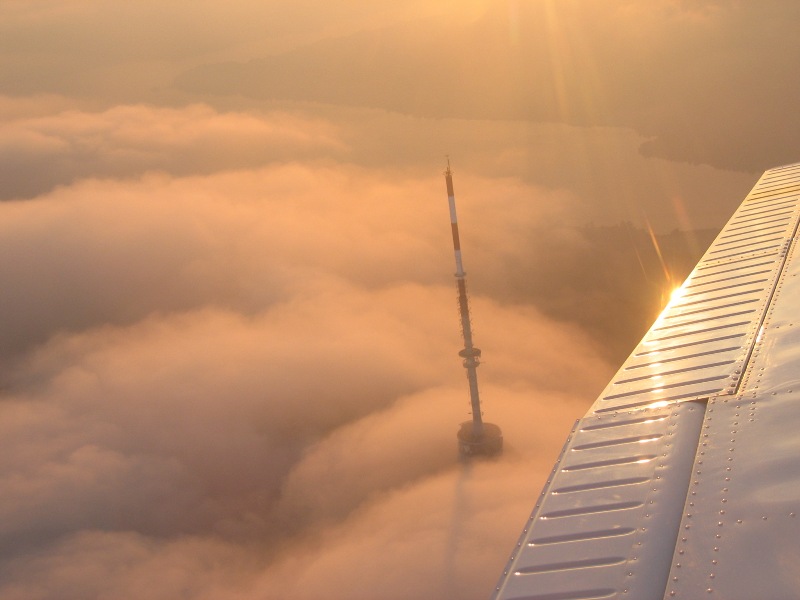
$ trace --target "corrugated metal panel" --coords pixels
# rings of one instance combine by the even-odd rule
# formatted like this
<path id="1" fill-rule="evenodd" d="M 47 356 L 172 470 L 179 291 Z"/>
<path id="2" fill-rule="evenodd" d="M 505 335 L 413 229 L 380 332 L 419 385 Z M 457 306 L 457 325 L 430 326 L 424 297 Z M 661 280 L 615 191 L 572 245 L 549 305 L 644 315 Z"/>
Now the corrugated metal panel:
<path id="1" fill-rule="evenodd" d="M 718 566 L 720 531 L 719 504 L 728 504 L 732 468 L 732 445 L 743 418 L 742 397 L 764 384 L 754 383 L 751 363 L 763 360 L 764 330 L 769 330 L 773 299 L 782 295 L 791 246 L 800 222 L 800 164 L 766 171 L 670 303 L 573 432 L 508 565 L 494 597 L 505 600 L 572 600 L 598 598 L 651 598 L 681 594 L 689 599 L 715 588 L 702 578 L 720 579 L 706 564 Z M 731 554 L 728 577 L 739 572 L 736 561 L 751 549 L 741 545 L 742 539 Z M 742 511 L 753 524 L 752 511 L 764 500 L 750 491 Z M 681 578 L 679 564 L 691 545 L 692 577 Z M 724 598 L 784 597 L 735 594 L 736 580 L 728 578 Z M 697 527 L 697 516 L 693 512 L 698 493 L 703 498 L 703 527 Z M 790 493 L 793 514 L 800 514 L 800 484 Z M 800 282 L 788 314 L 795 314 L 800 325 Z M 749 437 L 748 454 L 758 458 L 758 438 Z M 719 420 L 720 405 L 732 413 Z M 800 366 L 794 384 L 800 397 Z M 758 459 L 750 458 L 750 467 L 757 470 Z M 796 427 L 799 420 L 785 416 Z M 793 583 L 800 590 L 800 576 Z M 714 485 L 703 486 L 709 477 Z"/>
<path id="2" fill-rule="evenodd" d="M 498 597 L 528 600 L 610 598 L 648 582 L 656 575 L 666 581 L 689 473 L 697 445 L 704 412 L 704 404 L 685 403 L 668 408 L 640 411 L 634 419 L 607 415 L 586 417 L 580 422 L 552 478 L 508 567 L 508 575 L 498 588 Z"/>
<path id="3" fill-rule="evenodd" d="M 774 175 L 767 171 L 742 204 L 638 346 L 592 407 L 594 414 L 633 409 L 661 401 L 666 402 L 710 397 L 722 393 L 733 393 L 737 388 L 744 362 L 749 354 L 783 265 L 788 242 L 794 237 L 798 224 L 800 195 L 786 195 L 784 188 L 795 180 L 800 184 L 800 175 L 784 175 L 781 192 L 775 190 Z M 765 188 L 775 192 L 766 199 Z"/>
<path id="4" fill-rule="evenodd" d="M 677 545 L 665 598 L 697 598 L 700 591 L 705 597 L 735 600 L 797 598 L 800 594 L 800 476 L 800 353 L 800 264 L 795 246 L 787 254 L 787 264 L 777 285 L 739 391 L 735 396 L 715 399 L 708 409 L 700 448 L 693 468 L 694 474 L 681 525 L 681 535 Z"/>

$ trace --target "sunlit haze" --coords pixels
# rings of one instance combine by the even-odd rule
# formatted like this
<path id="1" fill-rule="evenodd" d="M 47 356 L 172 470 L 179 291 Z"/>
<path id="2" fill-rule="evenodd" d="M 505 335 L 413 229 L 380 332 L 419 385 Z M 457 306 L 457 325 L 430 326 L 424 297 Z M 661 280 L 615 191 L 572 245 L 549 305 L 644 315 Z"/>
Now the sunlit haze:
<path id="1" fill-rule="evenodd" d="M 573 421 L 582 416 L 765 168 L 799 160 L 798 80 L 800 5 L 794 0 L 751 2 L 707 0 L 455 0 L 230 1 L 0 0 L 0 553 L 0 597 L 4 600 L 215 600 L 488 599 Z M 486 419 L 502 427 L 507 451 L 497 461 L 458 462 L 455 434 L 471 408 L 463 369 L 444 169 L 451 160 L 476 344 L 484 353 L 478 374 Z"/>

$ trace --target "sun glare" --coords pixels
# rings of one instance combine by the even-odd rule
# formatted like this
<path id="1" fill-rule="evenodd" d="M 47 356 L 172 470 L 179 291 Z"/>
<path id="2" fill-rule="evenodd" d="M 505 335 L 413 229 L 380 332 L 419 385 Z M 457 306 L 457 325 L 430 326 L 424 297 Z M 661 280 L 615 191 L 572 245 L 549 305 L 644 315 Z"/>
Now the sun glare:
<path id="1" fill-rule="evenodd" d="M 663 401 L 658 401 L 654 402 L 647 406 L 647 408 L 652 409 L 661 408 L 669 405 L 669 401 L 665 401 L 661 400 Z"/>

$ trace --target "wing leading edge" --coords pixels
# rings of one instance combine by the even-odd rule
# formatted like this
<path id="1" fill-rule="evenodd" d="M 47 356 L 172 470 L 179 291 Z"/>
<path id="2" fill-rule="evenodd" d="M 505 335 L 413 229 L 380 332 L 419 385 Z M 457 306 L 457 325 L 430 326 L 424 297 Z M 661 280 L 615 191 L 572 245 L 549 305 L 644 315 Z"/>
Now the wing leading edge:
<path id="1" fill-rule="evenodd" d="M 571 433 L 525 527 L 492 598 L 496 600 L 547 600 L 712 598 L 739 599 L 796 597 L 800 586 L 800 456 L 800 364 L 800 268 L 795 241 L 800 223 L 800 163 L 766 171 L 631 355 Z"/>

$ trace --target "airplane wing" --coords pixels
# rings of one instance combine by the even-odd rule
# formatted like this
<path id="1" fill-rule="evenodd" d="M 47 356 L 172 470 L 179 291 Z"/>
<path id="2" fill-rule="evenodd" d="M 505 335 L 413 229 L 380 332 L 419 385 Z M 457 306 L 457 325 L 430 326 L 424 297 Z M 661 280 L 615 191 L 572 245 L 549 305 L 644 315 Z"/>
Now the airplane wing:
<path id="1" fill-rule="evenodd" d="M 699 599 L 777 600 L 800 597 L 800 264 L 796 239 L 800 222 L 800 163 L 766 170 L 671 301 L 586 414 L 576 423 L 523 531 L 495 591 L 494 600 Z"/>

